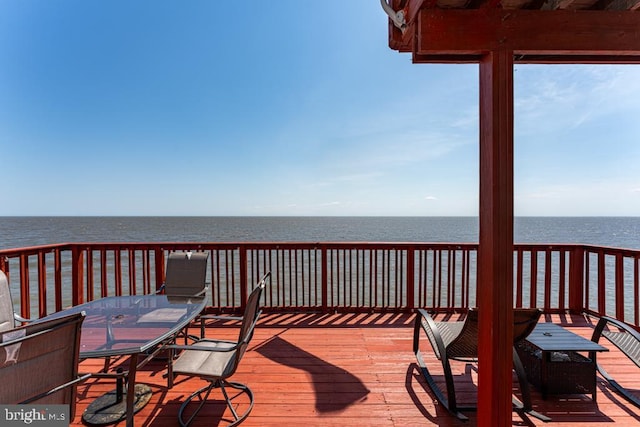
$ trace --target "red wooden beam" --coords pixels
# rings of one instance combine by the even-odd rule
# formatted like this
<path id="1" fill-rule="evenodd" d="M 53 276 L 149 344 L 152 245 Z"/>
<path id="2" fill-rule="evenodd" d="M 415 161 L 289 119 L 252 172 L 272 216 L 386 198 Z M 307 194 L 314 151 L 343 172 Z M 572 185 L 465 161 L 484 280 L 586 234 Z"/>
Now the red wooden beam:
<path id="1" fill-rule="evenodd" d="M 552 11 L 528 10 L 508 10 L 489 8 L 470 10 L 421 8 L 416 19 L 413 50 L 415 62 L 436 62 L 427 60 L 432 56 L 439 59 L 449 56 L 480 62 L 481 57 L 485 52 L 503 49 L 512 50 L 519 62 L 526 62 L 526 57 L 531 57 L 533 62 L 574 63 L 576 57 L 581 62 L 603 62 L 597 58 L 604 56 L 608 62 L 637 62 L 640 57 L 640 14 L 629 11 L 581 11 L 559 10 Z"/>

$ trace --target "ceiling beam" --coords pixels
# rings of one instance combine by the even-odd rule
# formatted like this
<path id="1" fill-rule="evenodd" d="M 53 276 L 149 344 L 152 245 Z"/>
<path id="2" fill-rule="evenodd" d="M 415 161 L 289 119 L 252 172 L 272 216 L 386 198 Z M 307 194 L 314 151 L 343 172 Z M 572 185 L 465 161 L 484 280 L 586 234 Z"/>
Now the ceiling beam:
<path id="1" fill-rule="evenodd" d="M 505 49 L 513 51 L 516 58 L 522 58 L 517 62 L 526 62 L 527 57 L 536 58 L 535 62 L 572 63 L 579 57 L 581 62 L 599 62 L 598 57 L 619 63 L 636 62 L 640 56 L 640 13 L 626 11 L 547 11 L 491 9 L 463 10 L 423 9 L 416 16 L 414 46 L 414 62 L 430 62 L 429 57 L 453 56 L 470 60 L 460 62 L 474 62 L 486 52 Z M 548 62 L 539 60 L 548 57 Z"/>

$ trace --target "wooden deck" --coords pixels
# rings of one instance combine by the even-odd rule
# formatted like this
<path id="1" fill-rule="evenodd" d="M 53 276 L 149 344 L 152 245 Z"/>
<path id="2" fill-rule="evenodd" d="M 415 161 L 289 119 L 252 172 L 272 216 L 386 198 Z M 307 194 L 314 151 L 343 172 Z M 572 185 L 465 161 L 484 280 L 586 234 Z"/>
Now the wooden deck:
<path id="1" fill-rule="evenodd" d="M 442 426 L 475 425 L 476 414 L 469 413 L 469 423 L 457 421 L 435 402 L 417 368 L 412 350 L 412 315 L 374 314 L 299 315 L 295 314 L 267 314 L 262 317 L 252 343 L 234 379 L 249 385 L 255 394 L 255 407 L 243 426 L 398 426 L 437 425 Z M 597 402 L 584 395 L 549 396 L 545 401 L 534 388 L 533 395 L 535 409 L 551 417 L 552 423 L 543 423 L 534 418 L 513 415 L 513 426 L 598 426 L 615 424 L 619 426 L 640 426 L 640 409 L 631 406 L 614 393 L 598 378 Z M 203 384 L 202 380 L 178 378 L 174 387 L 168 391 L 163 375 L 166 371 L 164 362 L 154 361 L 138 372 L 138 381 L 152 385 L 154 393 L 152 401 L 135 416 L 136 426 L 175 426 L 179 403 L 192 391 Z M 91 379 L 77 390 L 79 397 L 74 425 L 82 425 L 80 414 L 91 401 L 114 387 L 112 380 Z M 615 351 L 597 355 L 616 377 L 632 383 L 640 374 L 640 370 Z M 462 403 L 475 401 L 475 366 L 453 363 Z M 546 316 L 540 321 L 552 321 L 586 337 L 590 337 L 593 325 L 580 316 L 555 316 Z M 193 426 L 220 425 L 221 406 L 209 405 Z M 218 338 L 235 337 L 237 330 L 228 324 L 206 329 L 209 336 Z M 86 361 L 81 364 L 81 371 L 95 371 L 101 366 L 98 361 Z"/>

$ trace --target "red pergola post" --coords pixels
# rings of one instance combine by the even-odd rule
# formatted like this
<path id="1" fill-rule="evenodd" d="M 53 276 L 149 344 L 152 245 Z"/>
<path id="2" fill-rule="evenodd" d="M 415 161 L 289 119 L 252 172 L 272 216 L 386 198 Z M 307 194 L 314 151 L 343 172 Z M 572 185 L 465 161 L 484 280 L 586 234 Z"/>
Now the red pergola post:
<path id="1" fill-rule="evenodd" d="M 438 2 L 417 0 L 392 0 L 389 4 L 394 12 L 402 10 L 405 21 L 402 31 L 389 20 L 389 47 L 402 52 L 411 52 L 413 63 L 480 63 L 480 225 L 478 257 L 478 296 L 480 339 L 479 343 L 478 426 L 508 426 L 512 419 L 511 394 L 512 365 L 513 241 L 513 63 L 569 64 L 584 63 L 640 63 L 640 16 L 634 3 L 625 4 L 622 10 L 605 10 L 608 4 L 599 4 L 596 10 L 541 10 L 544 2 L 522 4 L 514 9 L 504 8 L 501 2 L 468 2 L 452 7 L 439 7 Z M 570 287 L 570 308 L 578 311 L 583 305 L 585 271 L 575 273 L 586 261 L 578 251 L 572 253 Z M 603 298 L 598 307 L 605 306 Z"/>
<path id="2" fill-rule="evenodd" d="M 478 426 L 495 427 L 512 425 L 512 403 L 513 283 L 513 78 L 513 52 L 507 49 L 489 52 L 481 57 L 480 68 L 480 184 L 478 274 L 479 340 L 478 389 Z"/>

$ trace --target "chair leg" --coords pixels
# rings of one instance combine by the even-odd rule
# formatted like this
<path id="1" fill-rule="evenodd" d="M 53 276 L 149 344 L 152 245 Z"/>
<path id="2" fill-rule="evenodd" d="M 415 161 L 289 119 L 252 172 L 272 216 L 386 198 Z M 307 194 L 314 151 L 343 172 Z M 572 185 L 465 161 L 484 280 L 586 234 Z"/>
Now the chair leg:
<path id="1" fill-rule="evenodd" d="M 220 388 L 225 400 L 226 405 L 230 410 L 233 416 L 234 421 L 226 426 L 231 427 L 238 425 L 247 418 L 253 407 L 254 401 L 253 394 L 249 387 L 243 384 L 235 382 L 231 382 L 223 380 L 217 380 L 210 383 L 210 384 L 200 389 L 193 393 L 184 401 L 179 410 L 178 416 L 179 422 L 182 427 L 187 427 L 193 420 L 200 411 L 207 400 L 211 392 L 215 388 Z M 233 405 L 233 399 L 245 393 L 249 399 L 248 408 L 239 416 Z M 184 411 L 191 401 L 197 397 L 199 398 L 200 402 L 197 408 L 187 421 L 184 420 Z M 237 396 L 230 397 L 227 391 L 227 387 L 241 391 Z M 204 392 L 204 398 L 202 395 Z"/>
<path id="2" fill-rule="evenodd" d="M 514 345 L 512 354 L 513 360 L 513 366 L 517 376 L 522 397 L 522 402 L 520 402 L 514 398 L 513 401 L 513 406 L 518 410 L 539 419 L 544 422 L 550 422 L 550 418 L 532 409 L 531 397 L 529 385 L 524 368 Z"/>
<path id="3" fill-rule="evenodd" d="M 459 407 L 456 400 L 455 389 L 450 363 L 446 356 L 446 351 L 436 325 L 427 313 L 423 310 L 419 310 L 416 317 L 414 325 L 413 342 L 413 350 L 424 378 L 438 401 L 451 413 L 459 419 L 466 422 L 469 419 L 459 411 L 463 410 L 475 410 L 475 407 Z M 420 337 L 423 332 L 425 334 L 434 350 L 438 349 L 439 358 L 442 364 L 443 371 L 445 378 L 446 392 L 446 396 L 434 379 L 430 373 L 420 351 Z M 430 335 L 427 329 L 432 333 Z"/>
<path id="4" fill-rule="evenodd" d="M 249 387 L 241 383 L 233 382 L 221 381 L 220 386 L 222 392 L 225 398 L 227 405 L 231 411 L 234 416 L 235 421 L 228 426 L 235 426 L 245 419 L 249 414 L 252 410 L 254 401 L 252 392 Z M 238 415 L 232 404 L 232 398 L 229 397 L 226 391 L 225 385 L 238 390 L 243 393 L 246 393 L 249 398 L 249 406 L 241 416 Z"/>
<path id="5" fill-rule="evenodd" d="M 111 360 L 109 356 L 108 356 L 104 358 L 104 363 L 102 371 L 103 372 L 105 373 L 108 372 L 110 366 Z"/>
<path id="6" fill-rule="evenodd" d="M 635 395 L 631 393 L 611 377 L 611 376 L 600 364 L 596 364 L 597 371 L 607 382 L 612 388 L 616 390 L 619 394 L 636 407 L 640 408 L 640 398 Z"/>
<path id="7" fill-rule="evenodd" d="M 429 387 L 439 402 L 443 406 L 452 414 L 462 421 L 468 421 L 468 417 L 461 413 L 459 409 L 472 410 L 476 408 L 459 408 L 456 403 L 455 395 L 455 391 L 449 390 L 449 377 L 445 371 L 445 376 L 448 388 L 447 394 L 450 398 L 446 397 L 428 370 L 428 369 L 419 350 L 415 354 L 423 376 Z M 452 384 L 450 388 L 454 388 Z"/>
<path id="8" fill-rule="evenodd" d="M 215 382 L 211 382 L 210 384 L 198 390 L 190 395 L 183 403 L 179 409 L 178 416 L 179 423 L 183 427 L 187 427 L 193 420 L 202 408 L 206 402 L 213 388 L 217 386 Z M 200 400 L 200 402 L 197 408 L 185 423 L 183 417 L 183 413 L 188 405 L 197 395 Z M 206 392 L 204 398 L 202 396 L 202 392 Z"/>

